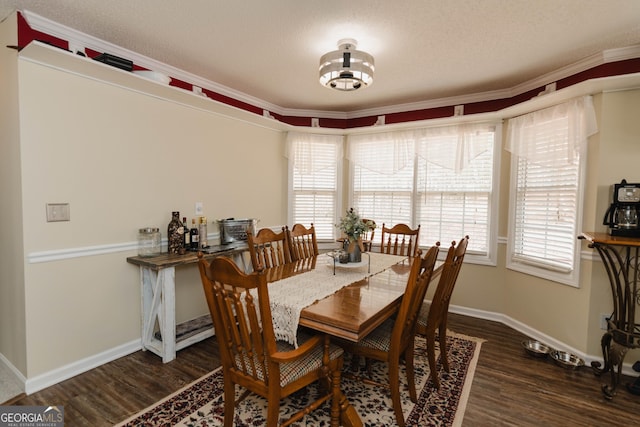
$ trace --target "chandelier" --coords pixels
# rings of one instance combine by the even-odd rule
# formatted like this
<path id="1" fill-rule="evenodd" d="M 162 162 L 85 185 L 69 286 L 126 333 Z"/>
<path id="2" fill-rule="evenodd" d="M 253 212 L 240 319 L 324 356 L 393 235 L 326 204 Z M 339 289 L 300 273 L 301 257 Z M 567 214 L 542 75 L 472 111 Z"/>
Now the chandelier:
<path id="1" fill-rule="evenodd" d="M 372 56 L 368 53 L 356 50 L 357 44 L 356 40 L 350 39 L 343 39 L 338 42 L 338 50 L 327 53 L 320 58 L 319 75 L 319 80 L 322 85 L 326 87 L 343 91 L 352 91 L 369 86 L 373 82 L 374 60 Z"/>

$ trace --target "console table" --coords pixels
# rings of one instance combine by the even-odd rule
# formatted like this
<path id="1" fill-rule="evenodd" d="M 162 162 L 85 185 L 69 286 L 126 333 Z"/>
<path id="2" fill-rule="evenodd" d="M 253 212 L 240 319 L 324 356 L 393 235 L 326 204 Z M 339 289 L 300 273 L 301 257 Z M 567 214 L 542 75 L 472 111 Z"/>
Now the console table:
<path id="1" fill-rule="evenodd" d="M 624 359 L 628 350 L 640 347 L 640 323 L 636 323 L 635 317 L 636 305 L 640 303 L 639 287 L 640 277 L 640 238 L 612 236 L 606 233 L 584 232 L 577 238 L 588 240 L 590 248 L 597 250 L 603 262 L 611 286 L 613 302 L 613 312 L 611 317 L 608 321 L 607 332 L 602 336 L 601 343 L 604 360 L 604 366 L 599 362 L 592 362 L 592 367 L 596 375 L 611 372 L 611 385 L 603 384 L 602 389 L 606 399 L 612 399 L 620 382 L 621 372 Z"/>
<path id="2" fill-rule="evenodd" d="M 136 256 L 127 258 L 127 262 L 139 266 L 140 274 L 141 298 L 141 337 L 143 350 L 148 350 L 161 357 L 164 363 L 170 362 L 176 358 L 177 351 L 211 336 L 214 332 L 209 314 L 198 319 L 176 326 L 175 313 L 175 267 L 197 263 L 198 257 L 196 252 L 188 252 L 183 255 L 164 253 L 157 256 L 147 257 Z M 245 242 L 231 246 L 225 245 L 211 247 L 204 257 L 209 259 L 219 256 L 240 256 L 249 248 Z M 180 332 L 177 337 L 176 331 Z"/>

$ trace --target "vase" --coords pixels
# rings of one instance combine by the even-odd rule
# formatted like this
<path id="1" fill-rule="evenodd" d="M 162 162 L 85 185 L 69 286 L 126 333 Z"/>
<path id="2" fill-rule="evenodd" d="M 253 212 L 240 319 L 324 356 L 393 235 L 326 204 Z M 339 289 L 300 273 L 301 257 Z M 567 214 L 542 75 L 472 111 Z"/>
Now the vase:
<path id="1" fill-rule="evenodd" d="M 361 249 L 362 244 L 361 239 L 356 240 L 358 241 L 353 241 L 349 239 L 345 239 L 344 244 L 344 250 L 348 253 L 349 257 L 348 262 L 351 263 L 357 263 L 361 262 L 362 248 Z"/>
<path id="2" fill-rule="evenodd" d="M 353 263 L 357 263 L 361 262 L 361 257 L 362 253 L 360 248 L 358 244 L 354 244 L 356 245 L 353 245 L 353 249 L 349 253 L 349 262 Z"/>

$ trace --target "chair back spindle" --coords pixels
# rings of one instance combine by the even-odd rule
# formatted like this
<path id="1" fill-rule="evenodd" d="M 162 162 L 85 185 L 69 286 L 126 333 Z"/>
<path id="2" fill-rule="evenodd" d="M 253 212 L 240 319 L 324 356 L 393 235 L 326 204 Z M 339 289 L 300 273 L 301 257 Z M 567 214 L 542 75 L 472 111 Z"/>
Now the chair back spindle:
<path id="1" fill-rule="evenodd" d="M 317 256 L 319 253 L 314 224 L 312 222 L 309 228 L 307 228 L 301 224 L 295 224 L 290 231 L 288 227 L 284 227 L 289 234 L 289 246 L 291 253 L 291 257 L 292 261 L 297 261 Z"/>
<path id="2" fill-rule="evenodd" d="M 390 228 L 389 228 L 383 223 L 382 229 L 381 252 L 382 253 L 412 257 L 417 255 L 419 247 L 418 245 L 420 226 L 419 224 L 416 229 L 411 229 L 407 224 L 398 224 Z"/>
<path id="3" fill-rule="evenodd" d="M 268 228 L 264 228 L 258 231 L 255 236 L 248 234 L 248 243 L 251 260 L 254 272 L 290 263 L 292 261 L 289 246 L 289 238 L 284 226 L 279 234 Z"/>

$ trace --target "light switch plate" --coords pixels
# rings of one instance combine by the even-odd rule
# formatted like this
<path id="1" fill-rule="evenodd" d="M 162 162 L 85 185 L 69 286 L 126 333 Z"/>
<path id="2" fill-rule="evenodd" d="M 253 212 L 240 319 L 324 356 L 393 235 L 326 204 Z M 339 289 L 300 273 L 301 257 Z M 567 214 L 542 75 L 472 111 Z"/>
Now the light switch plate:
<path id="1" fill-rule="evenodd" d="M 47 203 L 46 208 L 47 222 L 51 222 L 70 221 L 70 207 L 69 203 Z"/>
<path id="2" fill-rule="evenodd" d="M 195 205 L 195 215 L 202 215 L 203 213 L 203 203 L 201 202 L 196 202 Z"/>

